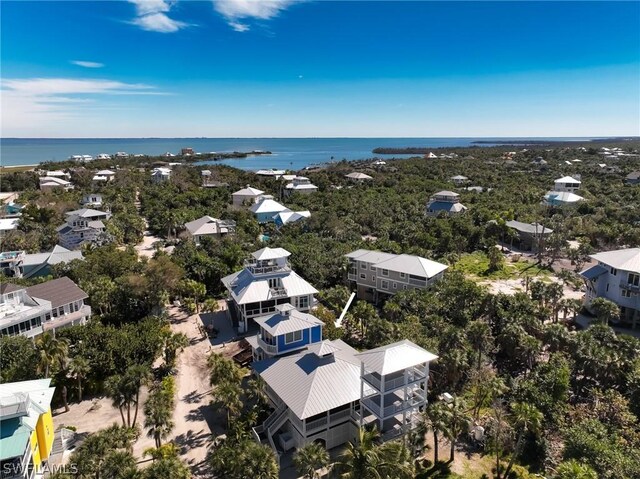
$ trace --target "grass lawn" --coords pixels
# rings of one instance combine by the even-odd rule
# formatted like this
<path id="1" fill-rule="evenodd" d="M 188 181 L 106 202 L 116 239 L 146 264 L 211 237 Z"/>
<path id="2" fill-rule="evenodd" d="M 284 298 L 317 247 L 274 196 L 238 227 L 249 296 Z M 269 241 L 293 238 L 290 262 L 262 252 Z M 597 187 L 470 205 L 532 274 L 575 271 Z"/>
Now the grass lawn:
<path id="1" fill-rule="evenodd" d="M 17 172 L 21 172 L 33 170 L 38 165 L 25 165 L 21 166 L 0 166 L 0 174 L 13 173 Z"/>
<path id="2" fill-rule="evenodd" d="M 482 280 L 497 280 L 520 279 L 526 276 L 533 277 L 544 280 L 552 275 L 552 271 L 535 265 L 528 261 L 522 259 L 516 262 L 505 261 L 502 269 L 495 271 L 489 272 L 489 260 L 487 256 L 484 252 L 476 252 L 463 255 L 457 263 L 453 266 L 453 270 L 460 271 L 469 277 Z"/>

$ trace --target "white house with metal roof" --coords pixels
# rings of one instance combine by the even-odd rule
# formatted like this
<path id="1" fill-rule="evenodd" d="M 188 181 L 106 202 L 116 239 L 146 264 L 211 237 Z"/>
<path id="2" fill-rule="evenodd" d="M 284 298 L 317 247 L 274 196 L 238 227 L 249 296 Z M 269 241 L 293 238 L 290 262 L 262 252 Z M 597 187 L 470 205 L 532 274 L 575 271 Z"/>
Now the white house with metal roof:
<path id="1" fill-rule="evenodd" d="M 151 177 L 152 183 L 157 184 L 163 183 L 169 181 L 172 173 L 172 171 L 170 168 L 162 167 L 158 167 L 153 169 L 151 173 Z"/>
<path id="2" fill-rule="evenodd" d="M 232 220 L 222 220 L 210 217 L 211 216 L 205 216 L 193 221 L 185 223 L 185 229 L 188 236 L 192 238 L 196 245 L 200 245 L 200 241 L 204 237 L 219 239 L 235 232 L 236 223 Z"/>
<path id="3" fill-rule="evenodd" d="M 245 263 L 244 269 L 221 279 L 228 292 L 227 304 L 229 313 L 241 333 L 246 332 L 250 322 L 256 318 L 265 316 L 276 311 L 276 306 L 289 303 L 299 311 L 308 311 L 313 307 L 315 300 L 314 296 L 318 291 L 310 284 L 291 269 L 288 260 L 291 253 L 282 248 L 273 248 L 265 247 L 251 254 L 252 258 Z"/>
<path id="4" fill-rule="evenodd" d="M 630 248 L 598 253 L 590 256 L 599 263 L 580 273 L 585 282 L 586 287 L 585 302 L 585 307 L 589 308 L 594 298 L 601 297 L 611 300 L 619 306 L 621 311 L 620 321 L 630 326 L 634 329 L 640 326 L 640 248 Z"/>
<path id="5" fill-rule="evenodd" d="M 292 181 L 292 182 L 285 185 L 285 194 L 289 195 L 293 193 L 305 194 L 309 194 L 317 191 L 319 188 L 310 182 L 309 178 L 301 176 L 295 176 Z"/>
<path id="6" fill-rule="evenodd" d="M 232 202 L 233 206 L 239 207 L 245 204 L 252 204 L 256 202 L 257 198 L 264 194 L 265 192 L 256 188 L 247 185 L 246 187 L 233 193 L 232 194 Z"/>
<path id="7" fill-rule="evenodd" d="M 550 206 L 555 206 L 559 207 L 575 205 L 585 199 L 581 196 L 574 193 L 577 190 L 581 188 L 581 182 L 580 180 L 570 176 L 565 176 L 554 181 L 554 189 L 546 193 L 544 197 L 543 204 Z"/>
<path id="8" fill-rule="evenodd" d="M 358 298 L 377 303 L 381 300 L 402 291 L 417 288 L 424 289 L 429 287 L 442 278 L 444 272 L 448 266 L 422 257 L 404 254 L 399 255 L 363 249 L 359 249 L 346 255 L 349 261 L 347 277 L 351 287 L 356 290 Z"/>
<path id="9" fill-rule="evenodd" d="M 426 404 L 429 363 L 437 357 L 407 340 L 380 348 L 359 353 L 341 340 L 325 340 L 310 345 L 294 354 L 271 358 L 253 363 L 252 367 L 264 385 L 264 390 L 275 410 L 264 423 L 252 430 L 257 441 L 270 444 L 276 451 L 286 451 L 294 447 L 298 448 L 313 442 L 320 442 L 330 449 L 356 439 L 359 426 L 374 423 L 381 433 L 384 440 L 395 438 L 416 426 L 421 412 Z"/>
<path id="10" fill-rule="evenodd" d="M 96 244 L 102 244 L 110 241 L 106 232 L 106 227 L 103 221 L 110 219 L 112 213 L 92 209 L 84 208 L 72 211 L 66 213 L 66 223 L 57 228 L 60 245 L 69 250 L 76 250 L 89 243 Z"/>

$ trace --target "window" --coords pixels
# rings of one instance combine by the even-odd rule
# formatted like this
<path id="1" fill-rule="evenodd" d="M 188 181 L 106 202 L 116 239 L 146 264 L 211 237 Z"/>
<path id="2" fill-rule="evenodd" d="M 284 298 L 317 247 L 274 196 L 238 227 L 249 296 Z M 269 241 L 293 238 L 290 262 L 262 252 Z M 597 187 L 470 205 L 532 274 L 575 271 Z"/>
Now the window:
<path id="1" fill-rule="evenodd" d="M 362 273 L 360 275 L 361 280 L 362 279 L 366 279 L 366 274 Z"/>
<path id="2" fill-rule="evenodd" d="M 47 321 L 51 320 L 51 313 L 46 313 L 45 317 L 45 321 Z"/>
<path id="3" fill-rule="evenodd" d="M 629 273 L 628 276 L 628 283 L 635 286 L 640 286 L 640 274 Z"/>
<path id="4" fill-rule="evenodd" d="M 395 281 L 393 284 L 393 289 L 396 290 L 397 288 L 397 284 Z"/>
<path id="5" fill-rule="evenodd" d="M 381 284 L 381 288 L 387 290 L 389 289 L 389 282 L 385 280 L 382 280 Z"/>
<path id="6" fill-rule="evenodd" d="M 58 309 L 58 313 L 60 316 L 64 315 L 64 307 L 62 306 L 61 305 Z"/>
<path id="7" fill-rule="evenodd" d="M 607 293 L 609 290 L 609 284 L 607 284 L 606 289 Z"/>
<path id="8" fill-rule="evenodd" d="M 403 290 L 407 290 L 407 285 L 403 285 Z"/>
<path id="9" fill-rule="evenodd" d="M 404 279 L 405 277 L 406 279 L 406 273 L 402 272 L 400 272 L 400 278 Z"/>
<path id="10" fill-rule="evenodd" d="M 296 342 L 302 340 L 302 331 L 293 331 L 295 332 L 285 334 L 285 344 L 288 344 Z"/>
<path id="11" fill-rule="evenodd" d="M 632 296 L 631 292 L 625 289 L 622 289 L 622 291 L 621 296 L 626 298 L 630 298 Z"/>
<path id="12" fill-rule="evenodd" d="M 387 276 L 389 275 L 389 271 L 386 269 L 382 269 L 382 274 L 383 276 Z"/>
<path id="13" fill-rule="evenodd" d="M 309 300 L 308 296 L 303 296 L 298 298 L 298 307 L 301 309 L 305 309 L 309 307 Z"/>
<path id="14" fill-rule="evenodd" d="M 367 265 L 364 263 L 360 263 L 360 268 L 365 270 L 367 269 Z"/>
<path id="15" fill-rule="evenodd" d="M 376 276 L 374 275 L 372 275 L 372 281 L 375 282 L 376 280 Z"/>
<path id="16" fill-rule="evenodd" d="M 612 267 L 610 269 L 610 273 L 615 276 L 617 275 L 617 269 L 616 269 Z"/>

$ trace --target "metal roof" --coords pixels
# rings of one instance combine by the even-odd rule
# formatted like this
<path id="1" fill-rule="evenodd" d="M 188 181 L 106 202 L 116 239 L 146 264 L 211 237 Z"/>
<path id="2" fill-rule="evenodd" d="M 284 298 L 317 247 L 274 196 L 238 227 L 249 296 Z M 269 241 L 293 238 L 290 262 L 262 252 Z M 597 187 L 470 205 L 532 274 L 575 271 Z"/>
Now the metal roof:
<path id="1" fill-rule="evenodd" d="M 231 196 L 256 196 L 260 195 L 264 193 L 264 191 L 248 186 L 231 194 L 233 195 Z"/>
<path id="2" fill-rule="evenodd" d="M 278 221 L 283 225 L 294 222 L 311 217 L 310 211 L 306 210 L 304 211 L 300 211 L 296 212 L 290 211 L 283 211 L 275 215 L 274 219 L 276 222 Z"/>
<path id="3" fill-rule="evenodd" d="M 588 280 L 591 280 L 607 272 L 607 269 L 600 265 L 595 265 L 580 273 L 581 276 Z"/>
<path id="4" fill-rule="evenodd" d="M 264 381 L 299 419 L 305 419 L 360 399 L 361 380 L 360 375 L 360 361 L 355 358 L 356 351 L 341 340 L 333 340 L 314 344 L 294 355 L 254 362 L 252 366 Z M 373 393 L 372 389 L 365 385 L 365 394 Z"/>
<path id="5" fill-rule="evenodd" d="M 261 201 L 252 205 L 250 211 L 254 213 L 277 213 L 288 210 L 288 208 L 279 203 L 272 199 L 265 199 Z"/>
<path id="6" fill-rule="evenodd" d="M 84 208 L 78 210 L 70 211 L 66 213 L 67 216 L 76 215 L 80 217 L 87 218 L 102 216 L 108 215 L 109 213 L 93 209 Z"/>
<path id="7" fill-rule="evenodd" d="M 185 228 L 193 235 L 213 235 L 228 232 L 228 228 L 221 224 L 220 220 L 208 216 L 205 216 L 185 224 Z"/>
<path id="8" fill-rule="evenodd" d="M 49 410 L 55 388 L 50 386 L 51 378 L 11 383 L 0 384 L 0 461 L 16 457 L 21 457 L 29 440 L 32 432 L 35 428 L 39 416 Z"/>
<path id="9" fill-rule="evenodd" d="M 418 276 L 430 278 L 440 273 L 448 268 L 448 266 L 422 257 L 412 255 L 402 254 L 381 262 L 374 264 L 376 268 Z"/>
<path id="10" fill-rule="evenodd" d="M 51 302 L 52 308 L 54 308 L 68 304 L 72 302 L 86 299 L 89 296 L 71 280 L 67 277 L 63 277 L 28 287 L 26 289 L 27 294 L 32 297 L 45 300 Z"/>
<path id="11" fill-rule="evenodd" d="M 315 326 L 325 324 L 321 320 L 310 314 L 297 311 L 295 308 L 286 312 L 280 312 L 267 316 L 255 318 L 255 322 L 259 325 L 266 331 L 273 336 L 277 336 L 297 331 L 305 330 Z"/>
<path id="12" fill-rule="evenodd" d="M 453 197 L 457 197 L 461 196 L 457 193 L 447 190 L 444 190 L 437 192 L 433 195 L 436 196 L 441 196 Z"/>
<path id="13" fill-rule="evenodd" d="M 356 357 L 364 363 L 365 369 L 372 372 L 376 372 L 381 375 L 385 375 L 435 360 L 438 356 L 418 346 L 412 342 L 406 339 L 398 342 L 356 354 Z"/>
<path id="14" fill-rule="evenodd" d="M 624 249 L 598 253 L 590 256 L 595 260 L 617 269 L 636 273 L 640 273 L 640 248 L 627 248 L 629 249 Z"/>
<path id="15" fill-rule="evenodd" d="M 351 179 L 362 179 L 364 180 L 373 179 L 372 177 L 366 174 L 359 172 L 353 172 L 346 175 L 344 176 Z"/>
<path id="16" fill-rule="evenodd" d="M 549 234 L 554 231 L 549 228 L 547 228 L 542 225 L 538 223 L 534 223 L 530 224 L 512 220 L 506 222 L 506 226 L 507 226 L 516 230 L 522 232 L 535 235 L 540 234 Z"/>
<path id="17" fill-rule="evenodd" d="M 584 198 L 571 192 L 557 191 L 549 191 L 545 196 L 545 200 L 550 203 L 573 203 L 578 202 L 584 200 Z"/>
<path id="18" fill-rule="evenodd" d="M 267 260 L 289 257 L 291 253 L 283 248 L 273 248 L 265 247 L 251 254 L 255 259 L 260 261 Z"/>
<path id="19" fill-rule="evenodd" d="M 375 264 L 392 258 L 396 256 L 395 254 L 378 251 L 363 249 L 358 249 L 344 256 L 349 258 L 364 262 L 369 263 Z"/>
<path id="20" fill-rule="evenodd" d="M 554 180 L 555 183 L 581 183 L 581 181 L 570 176 L 567 176 Z"/>
<path id="21" fill-rule="evenodd" d="M 280 278 L 287 297 L 291 297 L 315 294 L 319 292 L 310 284 L 296 273 L 292 271 L 274 274 L 269 276 L 254 277 L 246 268 L 223 278 L 222 282 L 230 292 L 232 297 L 237 304 L 245 304 L 276 299 L 273 295 L 272 289 L 269 287 L 268 278 Z"/>

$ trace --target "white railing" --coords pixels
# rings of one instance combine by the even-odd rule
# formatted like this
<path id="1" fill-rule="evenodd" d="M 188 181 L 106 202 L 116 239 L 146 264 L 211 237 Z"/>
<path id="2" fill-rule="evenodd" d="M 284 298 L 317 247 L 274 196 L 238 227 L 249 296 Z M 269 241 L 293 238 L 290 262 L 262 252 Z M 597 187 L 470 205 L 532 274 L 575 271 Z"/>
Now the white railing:
<path id="1" fill-rule="evenodd" d="M 306 430 L 307 434 L 311 431 L 325 427 L 328 424 L 328 420 L 326 416 L 306 423 Z"/>
<path id="2" fill-rule="evenodd" d="M 363 376 L 364 380 L 378 390 L 380 390 L 381 385 L 381 381 L 370 373 Z"/>
<path id="3" fill-rule="evenodd" d="M 291 270 L 290 265 L 259 265 L 254 262 L 246 262 L 245 266 L 252 274 L 257 275 L 277 273 L 284 272 L 290 272 Z"/>
<path id="4" fill-rule="evenodd" d="M 277 345 L 272 345 L 265 342 L 262 338 L 260 334 L 257 334 L 257 341 L 259 346 L 265 351 L 270 354 L 276 354 L 278 350 Z"/>

